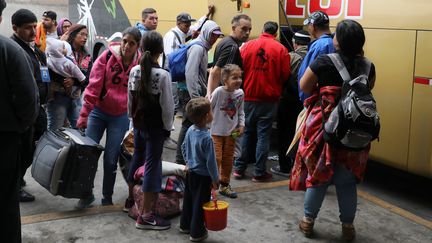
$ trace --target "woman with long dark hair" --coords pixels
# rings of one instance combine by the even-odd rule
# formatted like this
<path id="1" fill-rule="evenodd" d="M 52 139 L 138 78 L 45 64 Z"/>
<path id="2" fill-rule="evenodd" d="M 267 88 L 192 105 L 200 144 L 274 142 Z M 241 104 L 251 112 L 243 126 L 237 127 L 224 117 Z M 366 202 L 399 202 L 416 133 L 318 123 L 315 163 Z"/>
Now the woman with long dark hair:
<path id="1" fill-rule="evenodd" d="M 158 59 L 163 50 L 163 39 L 161 35 L 154 31 L 149 31 L 143 37 L 141 43 L 142 56 L 139 64 L 132 69 L 128 85 L 128 106 L 129 116 L 132 118 L 134 130 L 134 154 L 128 177 L 129 193 L 129 197 L 126 201 L 125 206 L 125 211 L 129 209 L 133 204 L 133 195 L 132 191 L 135 171 L 139 166 L 144 165 L 144 174 L 142 187 L 143 195 L 143 204 L 136 222 L 136 228 L 141 229 L 155 229 L 160 230 L 170 228 L 170 222 L 157 215 L 152 211 L 157 197 L 157 193 L 161 191 L 162 171 L 162 166 L 161 157 L 163 149 L 163 144 L 166 138 L 169 137 L 173 121 L 172 118 L 174 114 L 174 102 L 171 89 L 171 78 L 169 73 L 158 65 Z"/>
<path id="2" fill-rule="evenodd" d="M 87 27 L 83 25 L 76 24 L 71 26 L 67 32 L 63 35 L 62 39 L 67 41 L 70 45 L 72 49 L 72 53 L 74 57 L 74 61 L 86 78 L 82 83 L 78 79 L 64 77 L 50 69 L 50 74 L 52 81 L 50 85 L 50 93 L 47 104 L 48 128 L 50 130 L 54 130 L 63 127 L 67 118 L 71 127 L 76 129 L 76 124 L 82 104 L 81 101 L 81 90 L 83 90 L 88 82 L 89 72 L 91 69 L 92 64 L 90 55 L 85 48 L 88 34 Z M 74 92 L 70 92 L 70 90 L 74 90 Z"/>
<path id="3" fill-rule="evenodd" d="M 127 114 L 127 85 L 129 74 L 132 68 L 137 65 L 140 57 L 138 50 L 141 37 L 139 30 L 133 27 L 129 27 L 123 31 L 123 35 L 120 45 L 112 45 L 98 57 L 91 71 L 89 84 L 85 90 L 83 99 L 84 103 L 77 124 L 77 128 L 86 128 L 86 135 L 98 143 L 106 130 L 106 140 L 104 156 L 104 171 L 102 192 L 103 196 L 101 203 L 103 205 L 113 205 L 112 198 L 116 175 L 118 158 L 120 151 L 120 145 L 129 126 L 129 120 Z M 79 201 L 76 208 L 81 209 L 88 207 L 95 199 L 92 191 L 89 191 L 86 196 Z"/>
<path id="4" fill-rule="evenodd" d="M 309 66 L 300 81 L 300 88 L 306 93 L 310 93 L 311 97 L 304 101 L 307 108 L 307 116 L 296 157 L 295 164 L 291 174 L 290 190 L 306 190 L 304 202 L 304 216 L 300 222 L 299 228 L 308 238 L 312 234 L 315 219 L 319 211 L 327 189 L 330 184 L 335 184 L 339 206 L 343 237 L 347 241 L 355 238 L 355 230 L 353 224 L 357 207 L 357 198 L 356 183 L 360 182 L 363 178 L 369 153 L 370 145 L 362 151 L 353 151 L 334 146 L 324 141 L 323 134 L 323 124 L 331 112 L 337 105 L 341 95 L 341 87 L 344 81 L 328 55 L 321 55 Z M 333 42 L 334 46 L 346 67 L 351 77 L 356 77 L 364 72 L 367 60 L 364 56 L 363 47 L 365 40 L 365 35 L 362 27 L 358 22 L 351 20 L 344 20 L 337 24 L 336 32 Z M 375 80 L 375 68 L 372 63 L 369 74 L 369 89 L 373 88 Z"/>

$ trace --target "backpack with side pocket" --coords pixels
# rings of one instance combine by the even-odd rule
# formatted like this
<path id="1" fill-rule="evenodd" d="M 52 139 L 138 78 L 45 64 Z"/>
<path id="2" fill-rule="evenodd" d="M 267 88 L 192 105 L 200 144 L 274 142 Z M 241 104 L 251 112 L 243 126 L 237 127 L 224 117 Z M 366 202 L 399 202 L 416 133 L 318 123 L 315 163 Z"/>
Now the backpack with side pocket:
<path id="1" fill-rule="evenodd" d="M 190 47 L 196 44 L 201 45 L 199 42 L 192 42 L 192 43 L 180 45 L 179 49 L 175 50 L 175 51 L 168 55 L 169 68 L 172 80 L 173 81 L 181 81 L 185 80 L 185 68 L 187 61 L 187 53 Z"/>
<path id="2" fill-rule="evenodd" d="M 376 102 L 372 94 L 370 89 L 368 77 L 371 67 L 371 63 L 368 59 L 364 58 L 364 64 L 358 77 L 351 78 L 339 54 L 333 53 L 328 55 L 344 81 L 342 86 L 340 99 L 338 104 L 331 113 L 326 123 L 323 118 L 324 139 L 331 144 L 351 150 L 360 150 L 364 149 L 374 140 L 378 138 L 380 129 L 380 121 L 376 106 Z"/>

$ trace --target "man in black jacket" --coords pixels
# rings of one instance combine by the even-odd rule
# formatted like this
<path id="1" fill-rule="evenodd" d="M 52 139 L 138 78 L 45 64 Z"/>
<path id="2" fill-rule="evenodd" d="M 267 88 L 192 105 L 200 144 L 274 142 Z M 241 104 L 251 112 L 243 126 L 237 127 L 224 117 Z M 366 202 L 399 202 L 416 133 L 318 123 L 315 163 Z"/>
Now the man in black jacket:
<path id="1" fill-rule="evenodd" d="M 11 21 L 14 33 L 11 38 L 22 47 L 22 48 L 27 54 L 31 62 L 33 69 L 33 75 L 36 81 L 38 87 L 41 105 L 46 103 L 48 91 L 49 77 L 43 75 L 48 73 L 46 58 L 45 54 L 37 48 L 34 44 L 36 33 L 37 19 L 35 14 L 29 10 L 25 9 L 20 9 L 12 15 Z M 22 134 L 22 145 L 20 153 L 21 158 L 21 179 L 20 202 L 27 202 L 34 201 L 35 197 L 23 189 L 25 185 L 24 176 L 28 167 L 31 165 L 33 155 L 35 148 L 35 143 L 47 129 L 47 118 L 45 110 L 41 106 L 39 109 L 39 114 L 34 124 L 26 132 Z"/>
<path id="2" fill-rule="evenodd" d="M 14 42 L 8 38 L 0 35 L 0 103 L 1 107 L 0 118 L 0 152 L 1 158 L 0 181 L 0 193 L 2 200 L 0 200 L 0 225 L 1 223 L 0 232 L 2 242 L 21 242 L 21 227 L 19 203 L 20 174 L 19 148 L 21 140 L 21 133 L 25 132 L 34 122 L 38 114 L 39 100 L 36 84 L 32 72 L 32 68 L 24 51 Z M 6 6 L 5 0 L 0 0 L 0 22 L 3 10 Z"/>

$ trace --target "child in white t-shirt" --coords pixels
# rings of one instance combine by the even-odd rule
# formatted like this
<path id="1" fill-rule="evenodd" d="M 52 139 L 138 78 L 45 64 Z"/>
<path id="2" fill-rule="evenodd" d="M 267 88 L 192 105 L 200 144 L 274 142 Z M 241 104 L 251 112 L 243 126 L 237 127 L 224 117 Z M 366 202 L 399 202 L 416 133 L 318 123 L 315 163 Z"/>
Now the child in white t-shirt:
<path id="1" fill-rule="evenodd" d="M 222 70 L 222 78 L 224 85 L 215 89 L 211 96 L 211 105 L 214 116 L 214 118 L 211 124 L 210 132 L 214 141 L 216 154 L 220 175 L 220 186 L 219 193 L 230 198 L 237 198 L 237 193 L 230 187 L 230 178 L 234 161 L 234 154 L 236 139 L 237 137 L 243 135 L 245 123 L 244 104 L 244 92 L 240 88 L 242 81 L 242 72 L 239 66 L 232 64 L 226 64 Z"/>

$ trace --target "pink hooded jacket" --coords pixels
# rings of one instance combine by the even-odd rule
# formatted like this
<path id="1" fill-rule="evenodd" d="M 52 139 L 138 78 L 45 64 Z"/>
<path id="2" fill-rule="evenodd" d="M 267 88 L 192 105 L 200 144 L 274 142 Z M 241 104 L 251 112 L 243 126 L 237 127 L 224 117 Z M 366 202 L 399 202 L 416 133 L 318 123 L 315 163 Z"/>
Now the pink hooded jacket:
<path id="1" fill-rule="evenodd" d="M 110 46 L 111 57 L 107 60 L 108 51 L 103 52 L 96 60 L 92 68 L 89 79 L 89 83 L 84 92 L 83 104 L 77 124 L 77 127 L 83 128 L 87 127 L 87 118 L 91 111 L 96 107 L 108 115 L 116 116 L 121 115 L 127 112 L 128 86 L 128 79 L 131 68 L 139 64 L 140 54 L 139 52 L 136 53 L 132 62 L 126 70 L 124 70 L 120 53 L 120 45 L 116 46 Z M 101 98 L 102 87 L 105 82 L 105 95 Z"/>

